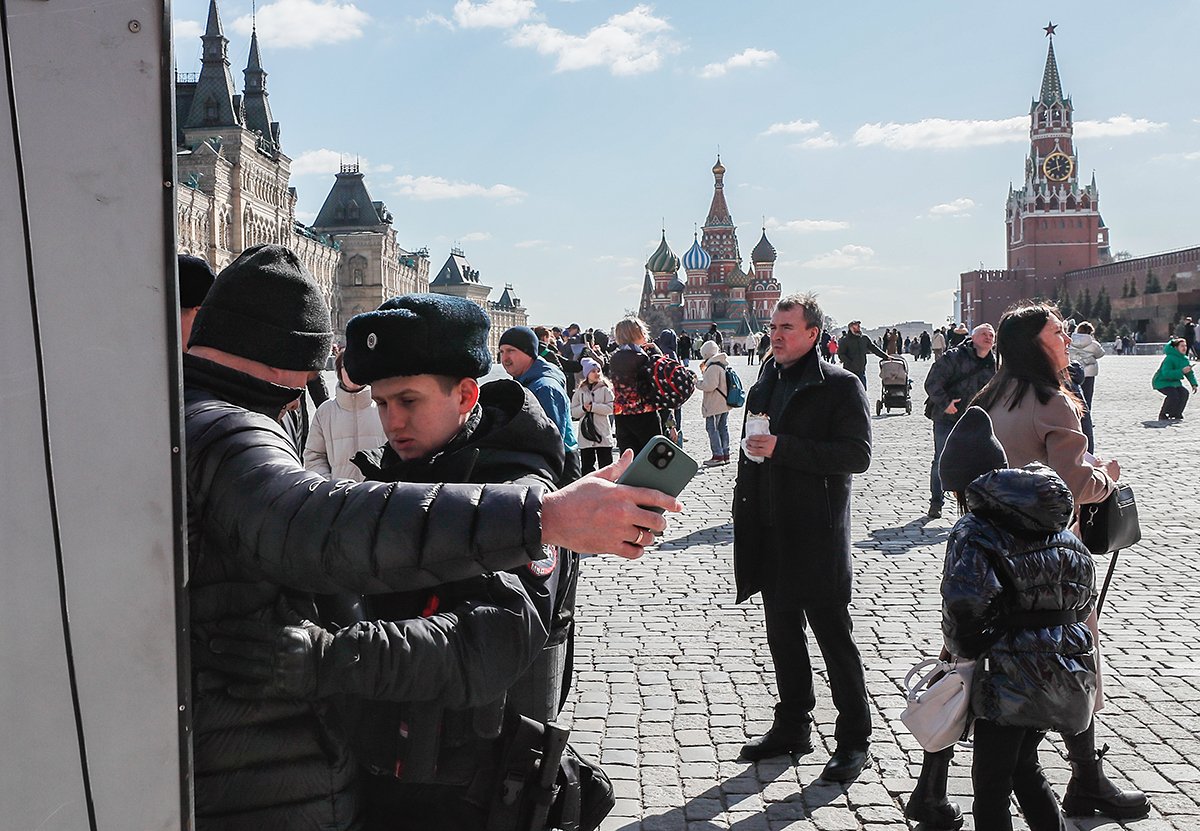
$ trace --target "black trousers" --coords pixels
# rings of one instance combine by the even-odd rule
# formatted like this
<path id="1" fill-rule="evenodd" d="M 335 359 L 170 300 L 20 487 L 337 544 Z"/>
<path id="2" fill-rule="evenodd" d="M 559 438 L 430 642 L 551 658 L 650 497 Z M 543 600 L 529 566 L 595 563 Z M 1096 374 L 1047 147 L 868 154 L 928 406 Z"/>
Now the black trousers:
<path id="1" fill-rule="evenodd" d="M 1031 831 L 1065 831 L 1065 822 L 1056 797 L 1045 776 L 1038 760 L 1038 746 L 1046 732 L 1027 728 L 1002 726 L 984 719 L 974 721 L 974 745 L 972 775 L 974 792 L 973 813 L 976 831 L 1012 831 L 1009 797 L 1015 795 Z"/>
<path id="2" fill-rule="evenodd" d="M 614 417 L 614 422 L 618 451 L 623 452 L 627 449 L 631 449 L 635 455 L 655 436 L 663 432 L 659 412 L 630 415 L 618 415 Z"/>
<path id="3" fill-rule="evenodd" d="M 1169 387 L 1157 390 L 1165 396 L 1158 419 L 1163 420 L 1169 418 L 1182 418 L 1183 411 L 1187 407 L 1189 392 L 1181 385 L 1180 387 Z"/>
<path id="4" fill-rule="evenodd" d="M 613 459 L 613 452 L 611 447 L 596 447 L 592 448 L 580 448 L 581 472 L 585 474 L 606 466 L 612 463 Z"/>
<path id="5" fill-rule="evenodd" d="M 802 607 L 784 586 L 763 590 L 763 598 L 767 636 L 775 670 L 780 699 L 775 711 L 777 721 L 797 726 L 811 724 L 811 712 L 816 704 L 812 667 L 805 629 L 810 628 L 825 661 L 833 701 L 838 712 L 835 729 L 836 745 L 841 749 L 866 749 L 870 740 L 871 720 L 861 655 L 852 637 L 852 621 L 847 606 Z"/>

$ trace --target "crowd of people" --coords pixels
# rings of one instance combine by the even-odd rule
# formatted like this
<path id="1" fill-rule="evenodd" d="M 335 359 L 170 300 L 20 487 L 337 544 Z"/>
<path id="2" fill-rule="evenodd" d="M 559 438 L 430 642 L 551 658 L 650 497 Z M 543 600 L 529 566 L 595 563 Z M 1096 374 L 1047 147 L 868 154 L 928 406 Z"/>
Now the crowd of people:
<path id="1" fill-rule="evenodd" d="M 1102 349 L 1090 324 L 1064 321 L 1053 306 L 1027 301 L 1007 311 L 997 325 L 956 326 L 906 339 L 893 328 L 876 343 L 853 320 L 839 339 L 824 331 L 825 315 L 813 295 L 785 296 L 759 339 L 743 345 L 762 365 L 740 404 L 721 331 L 651 333 L 636 316 L 602 328 L 517 326 L 500 334 L 498 354 L 488 354 L 488 315 L 466 300 L 435 294 L 404 295 L 351 319 L 336 350 L 327 306 L 298 258 L 280 245 L 261 245 L 245 251 L 216 277 L 200 259 L 180 257 L 187 460 L 196 817 L 198 829 L 343 829 L 596 827 L 606 799 L 600 768 L 569 753 L 575 779 L 532 775 L 570 690 L 579 554 L 638 557 L 681 504 L 665 494 L 615 483 L 635 454 L 661 433 L 683 441 L 680 407 L 698 389 L 713 467 L 732 461 L 729 412 L 740 405 L 764 427 L 744 432 L 733 507 L 736 602 L 760 595 L 778 693 L 771 727 L 740 749 L 743 761 L 813 752 L 814 676 L 807 631 L 822 652 L 837 718 L 824 780 L 850 783 L 870 763 L 871 719 L 863 661 L 853 635 L 850 518 L 853 477 L 871 465 L 872 431 L 865 381 L 868 356 L 933 358 L 925 384 L 933 441 L 928 517 L 940 517 L 950 492 L 961 513 L 948 542 L 941 587 L 944 655 L 976 660 L 973 771 L 975 828 L 1011 829 L 1008 800 L 1014 793 L 1032 830 L 1062 829 L 1065 814 L 1136 818 L 1149 812 L 1149 799 L 1106 778 L 1093 715 L 1103 704 L 1094 564 L 1072 525 L 1079 506 L 1104 501 L 1121 476 L 1118 461 L 1097 458 L 1089 417 Z M 946 797 L 953 748 L 927 754 L 905 814 L 931 828 L 960 828 L 963 811 Z M 1153 385 L 1164 394 L 1162 418 L 1182 418 L 1194 342 L 1181 335 L 1169 342 Z M 1038 745 L 1048 730 L 1062 732 L 1073 771 L 1060 804 L 1037 762 Z M 332 350 L 337 381 L 331 397 L 318 379 Z M 482 382 L 496 360 L 509 378 Z M 308 421 L 305 391 L 319 405 Z"/>

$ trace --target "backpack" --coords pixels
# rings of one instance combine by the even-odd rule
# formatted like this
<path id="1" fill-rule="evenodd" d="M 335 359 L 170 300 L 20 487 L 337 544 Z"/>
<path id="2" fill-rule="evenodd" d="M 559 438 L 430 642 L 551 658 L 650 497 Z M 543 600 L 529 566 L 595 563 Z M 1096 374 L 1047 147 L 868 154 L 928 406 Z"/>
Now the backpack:
<path id="1" fill-rule="evenodd" d="M 661 356 L 653 360 L 650 369 L 650 384 L 655 408 L 661 410 L 673 410 L 679 407 L 690 398 L 695 389 L 695 375 L 677 360 L 665 356 Z"/>
<path id="2" fill-rule="evenodd" d="M 726 385 L 725 398 L 727 405 L 734 408 L 744 406 L 746 399 L 746 394 L 740 378 L 734 370 L 730 366 L 725 366 L 725 379 Z"/>

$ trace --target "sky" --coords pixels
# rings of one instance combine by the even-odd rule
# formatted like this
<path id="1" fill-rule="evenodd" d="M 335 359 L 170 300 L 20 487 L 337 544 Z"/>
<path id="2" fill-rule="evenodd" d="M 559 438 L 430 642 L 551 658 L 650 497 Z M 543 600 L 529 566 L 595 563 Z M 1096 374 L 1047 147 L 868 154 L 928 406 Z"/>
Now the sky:
<path id="1" fill-rule="evenodd" d="M 457 244 L 497 297 L 511 283 L 535 323 L 607 326 L 638 305 L 644 269 L 663 232 L 680 257 L 707 216 L 718 150 L 725 168 L 726 194 L 746 263 L 764 225 L 779 254 L 775 272 L 785 292 L 813 291 L 836 322 L 860 317 L 867 328 L 913 320 L 943 324 L 951 314 L 960 271 L 1005 267 L 1004 207 L 1009 185 L 1022 185 L 1031 99 L 1040 92 L 1050 18 L 1063 89 L 1075 105 L 1075 142 L 1081 176 L 1095 175 L 1113 250 L 1138 256 L 1200 244 L 1194 190 L 1200 174 L 1200 75 L 1194 71 L 1194 33 L 1200 30 L 1200 2 L 1166 0 L 1145 6 L 1105 0 L 1036 3 L 874 2 L 553 0 L 261 0 L 254 11 L 270 101 L 299 194 L 298 220 L 314 220 L 341 161 L 358 161 L 373 198 L 387 203 L 402 248 L 429 248 L 431 278 Z M 198 72 L 208 0 L 172 1 L 177 69 Z M 241 88 L 251 29 L 251 0 L 218 0 L 236 84 Z"/>

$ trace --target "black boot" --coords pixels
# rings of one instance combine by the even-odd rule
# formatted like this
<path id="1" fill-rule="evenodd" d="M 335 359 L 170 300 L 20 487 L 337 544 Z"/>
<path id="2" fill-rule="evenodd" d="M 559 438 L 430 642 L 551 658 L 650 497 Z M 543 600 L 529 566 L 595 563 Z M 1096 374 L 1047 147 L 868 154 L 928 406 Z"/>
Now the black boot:
<path id="1" fill-rule="evenodd" d="M 1062 803 L 1063 812 L 1068 816 L 1076 817 L 1096 814 L 1119 819 L 1130 819 L 1144 817 L 1150 812 L 1150 802 L 1145 793 L 1137 790 L 1123 791 L 1107 778 L 1102 767 L 1102 757 L 1108 749 L 1107 745 L 1098 752 L 1095 747 L 1094 719 L 1086 731 L 1075 736 L 1063 736 L 1072 772 Z"/>
<path id="2" fill-rule="evenodd" d="M 955 831 L 963 826 L 964 819 L 958 804 L 947 800 L 948 773 L 954 750 L 952 746 L 944 750 L 933 753 L 925 751 L 921 770 L 915 788 L 905 807 L 905 817 L 918 821 L 932 829 L 950 829 Z"/>

